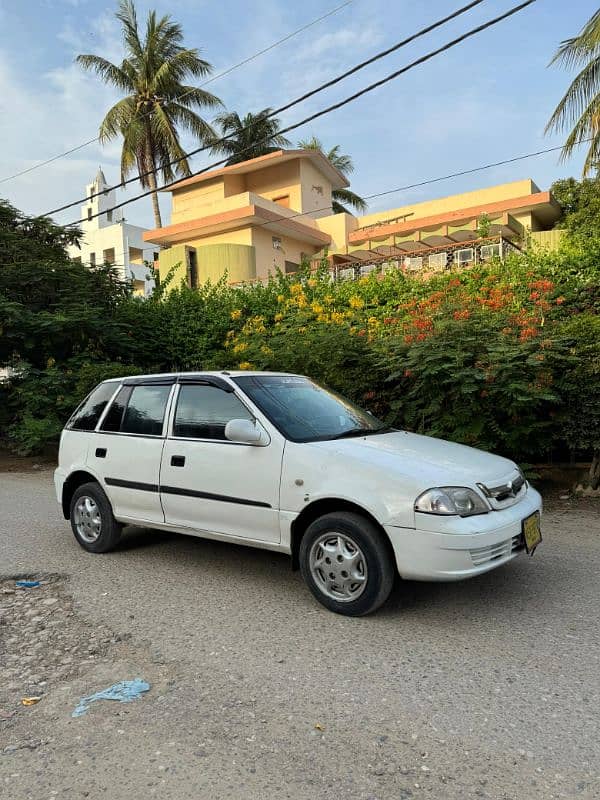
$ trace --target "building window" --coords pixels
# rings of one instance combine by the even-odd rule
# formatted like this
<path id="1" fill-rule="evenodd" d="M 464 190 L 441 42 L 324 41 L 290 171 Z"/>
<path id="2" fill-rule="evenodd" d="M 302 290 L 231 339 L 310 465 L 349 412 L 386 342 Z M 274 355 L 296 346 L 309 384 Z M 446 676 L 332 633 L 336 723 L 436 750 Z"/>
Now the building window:
<path id="1" fill-rule="evenodd" d="M 405 257 L 403 264 L 406 270 L 418 270 L 422 269 L 423 265 L 423 257 Z"/>
<path id="2" fill-rule="evenodd" d="M 463 265 L 471 263 L 474 261 L 474 249 L 472 248 L 461 249 L 455 252 L 455 260 L 458 265 Z"/>
<path id="3" fill-rule="evenodd" d="M 441 252 L 439 253 L 431 254 L 428 258 L 428 264 L 430 269 L 437 269 L 442 270 L 446 268 L 447 264 L 447 252 Z"/>
<path id="4" fill-rule="evenodd" d="M 282 250 L 282 242 L 281 238 L 274 236 L 272 238 L 272 243 L 273 249 L 280 250 Z"/>
<path id="5" fill-rule="evenodd" d="M 87 209 L 87 217 L 88 221 L 91 220 L 92 216 L 92 209 L 93 208 L 89 207 Z"/>
<path id="6" fill-rule="evenodd" d="M 156 262 L 159 260 L 159 252 L 155 251 L 153 253 L 153 261 Z"/>
<path id="7" fill-rule="evenodd" d="M 501 258 L 500 243 L 494 244 L 482 245 L 480 249 L 480 255 L 482 261 L 488 261 L 494 258 Z"/>
<path id="8" fill-rule="evenodd" d="M 108 210 L 107 213 L 107 220 L 108 222 L 112 222 L 113 220 L 113 212 L 112 210 Z"/>
<path id="9" fill-rule="evenodd" d="M 299 269 L 299 264 L 289 261 L 285 261 L 284 263 L 285 273 L 287 274 L 291 274 L 296 273 Z"/>
<path id="10" fill-rule="evenodd" d="M 96 267 L 96 254 L 93 252 L 92 251 L 89 255 L 90 266 L 92 267 Z"/>
<path id="11" fill-rule="evenodd" d="M 115 247 L 103 250 L 103 263 L 108 264 L 115 265 Z"/>

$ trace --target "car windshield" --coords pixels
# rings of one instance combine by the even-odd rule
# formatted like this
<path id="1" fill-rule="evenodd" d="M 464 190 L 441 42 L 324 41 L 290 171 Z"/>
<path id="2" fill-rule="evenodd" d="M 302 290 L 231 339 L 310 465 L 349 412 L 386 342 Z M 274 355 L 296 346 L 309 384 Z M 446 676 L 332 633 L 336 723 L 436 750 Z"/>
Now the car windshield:
<path id="1" fill-rule="evenodd" d="M 234 379 L 238 385 L 258 407 L 288 439 L 298 442 L 307 442 L 381 433 L 390 429 L 374 416 L 346 399 L 316 384 L 307 378 L 298 376 L 241 376 Z"/>

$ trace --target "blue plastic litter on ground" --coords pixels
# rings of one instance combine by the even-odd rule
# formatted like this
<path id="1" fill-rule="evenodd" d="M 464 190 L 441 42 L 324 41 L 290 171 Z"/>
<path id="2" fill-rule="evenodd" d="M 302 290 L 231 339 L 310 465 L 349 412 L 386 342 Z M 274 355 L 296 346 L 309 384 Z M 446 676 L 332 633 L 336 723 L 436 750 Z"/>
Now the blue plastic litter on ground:
<path id="1" fill-rule="evenodd" d="M 19 580 L 14 584 L 18 587 L 25 588 L 35 588 L 40 586 L 41 582 L 38 580 Z"/>
<path id="2" fill-rule="evenodd" d="M 82 697 L 74 711 L 72 713 L 72 717 L 79 717 L 87 713 L 90 703 L 100 700 L 109 700 L 121 702 L 130 702 L 139 698 L 144 693 L 150 690 L 150 684 L 141 679 L 137 678 L 133 680 L 127 680 L 116 683 L 109 687 L 86 697 Z"/>

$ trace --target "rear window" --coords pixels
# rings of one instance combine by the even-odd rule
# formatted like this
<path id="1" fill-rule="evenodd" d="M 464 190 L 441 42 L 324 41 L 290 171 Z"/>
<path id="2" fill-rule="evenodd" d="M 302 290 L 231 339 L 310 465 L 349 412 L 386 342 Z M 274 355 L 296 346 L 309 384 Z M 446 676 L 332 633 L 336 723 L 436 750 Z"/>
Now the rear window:
<path id="1" fill-rule="evenodd" d="M 118 384 L 114 382 L 100 384 L 83 402 L 74 413 L 66 426 L 73 430 L 90 431 L 94 430 L 107 404 L 117 388 Z"/>

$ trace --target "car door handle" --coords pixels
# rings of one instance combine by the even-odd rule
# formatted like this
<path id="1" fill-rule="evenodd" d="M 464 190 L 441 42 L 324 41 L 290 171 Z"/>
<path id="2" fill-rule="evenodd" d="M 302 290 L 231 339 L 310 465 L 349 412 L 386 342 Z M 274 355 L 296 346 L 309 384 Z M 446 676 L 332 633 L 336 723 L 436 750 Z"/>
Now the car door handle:
<path id="1" fill-rule="evenodd" d="M 185 457 L 180 455 L 173 455 L 171 458 L 171 466 L 178 467 L 183 467 L 185 464 Z"/>
<path id="2" fill-rule="evenodd" d="M 105 458 L 107 454 L 107 449 L 105 448 L 96 448 L 95 452 L 95 456 L 98 458 Z"/>

